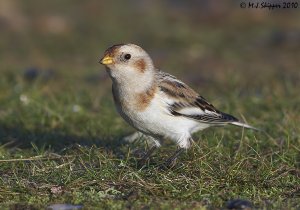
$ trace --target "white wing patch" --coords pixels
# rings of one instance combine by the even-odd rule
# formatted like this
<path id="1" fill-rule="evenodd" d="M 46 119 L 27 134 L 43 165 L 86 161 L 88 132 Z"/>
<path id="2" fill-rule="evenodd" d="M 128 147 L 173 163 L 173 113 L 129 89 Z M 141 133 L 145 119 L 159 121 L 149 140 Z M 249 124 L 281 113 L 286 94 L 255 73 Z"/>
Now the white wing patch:
<path id="1" fill-rule="evenodd" d="M 177 111 L 179 113 L 185 115 L 203 115 L 207 112 L 202 111 L 199 107 L 185 107 Z"/>

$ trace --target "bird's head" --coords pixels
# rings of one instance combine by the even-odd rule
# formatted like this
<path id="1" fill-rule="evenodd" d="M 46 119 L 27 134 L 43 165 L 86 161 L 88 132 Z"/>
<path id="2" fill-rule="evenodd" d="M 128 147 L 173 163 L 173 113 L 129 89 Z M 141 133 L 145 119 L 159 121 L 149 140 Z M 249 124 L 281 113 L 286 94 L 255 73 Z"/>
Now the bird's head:
<path id="1" fill-rule="evenodd" d="M 113 80 L 115 80 L 119 83 L 123 83 L 124 81 L 127 83 L 131 83 L 135 80 L 143 80 L 152 75 L 155 69 L 154 68 L 153 63 L 148 53 L 138 46 L 133 44 L 119 44 L 112 46 L 106 50 L 103 57 L 100 61 L 100 63 L 106 66 L 107 71 Z"/>

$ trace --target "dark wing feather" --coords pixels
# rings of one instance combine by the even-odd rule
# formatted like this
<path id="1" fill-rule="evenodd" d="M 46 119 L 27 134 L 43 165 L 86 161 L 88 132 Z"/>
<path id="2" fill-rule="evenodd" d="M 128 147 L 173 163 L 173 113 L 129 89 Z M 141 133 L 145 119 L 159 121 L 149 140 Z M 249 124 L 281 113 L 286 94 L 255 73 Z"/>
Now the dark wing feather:
<path id="1" fill-rule="evenodd" d="M 232 122 L 238 122 L 238 119 L 228 114 L 222 112 L 218 110 L 204 98 L 198 94 L 193 90 L 175 77 L 162 71 L 158 71 L 157 74 L 158 84 L 160 91 L 164 93 L 168 99 L 168 109 L 170 113 L 175 116 L 181 116 L 199 121 L 200 122 L 212 124 L 224 124 Z"/>

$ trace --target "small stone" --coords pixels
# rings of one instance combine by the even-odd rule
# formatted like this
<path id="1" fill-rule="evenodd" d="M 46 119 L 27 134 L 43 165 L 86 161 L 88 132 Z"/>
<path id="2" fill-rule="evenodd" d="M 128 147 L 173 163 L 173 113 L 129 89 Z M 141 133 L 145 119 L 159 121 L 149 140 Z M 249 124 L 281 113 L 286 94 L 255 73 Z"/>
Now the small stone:
<path id="1" fill-rule="evenodd" d="M 25 69 L 24 74 L 24 78 L 27 80 L 31 81 L 37 78 L 39 74 L 39 69 L 35 67 L 32 67 Z"/>
<path id="2" fill-rule="evenodd" d="M 82 209 L 83 207 L 82 205 L 78 205 L 66 204 L 54 204 L 49 206 L 45 209 L 50 210 L 73 210 Z"/>
<path id="3" fill-rule="evenodd" d="M 236 199 L 232 200 L 231 200 L 227 202 L 226 207 L 229 209 L 244 209 L 242 210 L 248 209 L 252 209 L 253 206 L 251 202 L 246 200 Z"/>

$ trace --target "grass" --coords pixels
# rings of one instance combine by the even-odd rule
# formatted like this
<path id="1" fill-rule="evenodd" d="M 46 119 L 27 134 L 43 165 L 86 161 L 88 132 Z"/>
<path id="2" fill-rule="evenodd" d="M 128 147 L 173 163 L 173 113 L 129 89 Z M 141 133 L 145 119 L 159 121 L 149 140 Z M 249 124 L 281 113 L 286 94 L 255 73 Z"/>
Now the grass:
<path id="1" fill-rule="evenodd" d="M 55 203 L 82 204 L 85 208 L 120 209 L 206 209 L 225 208 L 227 202 L 233 199 L 244 199 L 252 202 L 256 209 L 298 209 L 300 201 L 300 185 L 299 90 L 300 42 L 294 34 L 299 33 L 299 13 L 271 13 L 271 15 L 241 12 L 239 8 L 225 7 L 224 11 L 231 11 L 230 15 L 221 16 L 215 15 L 202 16 L 193 8 L 187 7 L 179 8 L 174 4 L 167 5 L 156 2 L 150 5 L 151 10 L 144 10 L 138 3 L 134 7 L 106 2 L 114 11 L 92 9 L 104 7 L 96 1 L 70 3 L 50 2 L 43 4 L 29 2 L 28 4 L 16 3 L 12 10 L 27 21 L 24 27 L 14 23 L 17 19 L 3 19 L 9 23 L 3 26 L 6 30 L 1 34 L 0 121 L 0 194 L 1 208 L 20 209 L 40 209 Z M 251 125 L 262 128 L 265 132 L 257 132 L 231 127 L 209 129 L 195 135 L 196 144 L 181 156 L 174 168 L 163 170 L 156 167 L 177 148 L 168 140 L 143 168 L 137 167 L 137 153 L 148 149 L 141 140 L 129 145 L 121 141 L 122 137 L 134 131 L 117 114 L 114 108 L 110 91 L 110 81 L 97 60 L 108 45 L 125 41 L 141 44 L 148 50 L 159 67 L 181 78 L 219 108 L 247 121 Z M 61 18 L 61 28 L 50 28 L 53 16 Z M 123 17 L 129 20 L 142 13 L 144 17 L 131 24 L 122 22 Z M 144 30 L 144 24 L 150 26 Z"/>

